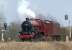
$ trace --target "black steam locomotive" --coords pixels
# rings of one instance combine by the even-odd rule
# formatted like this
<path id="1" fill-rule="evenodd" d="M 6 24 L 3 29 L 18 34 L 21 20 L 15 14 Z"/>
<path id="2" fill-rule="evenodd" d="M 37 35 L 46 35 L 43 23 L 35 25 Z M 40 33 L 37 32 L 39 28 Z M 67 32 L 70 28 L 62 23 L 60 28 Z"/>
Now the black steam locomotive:
<path id="1" fill-rule="evenodd" d="M 22 27 L 21 33 L 20 31 L 18 37 L 23 41 L 27 39 L 31 39 L 30 40 L 34 37 L 35 33 L 35 32 L 30 21 L 29 22 L 29 18 L 26 18 L 26 22 L 25 20 L 21 25 L 21 29 Z"/>

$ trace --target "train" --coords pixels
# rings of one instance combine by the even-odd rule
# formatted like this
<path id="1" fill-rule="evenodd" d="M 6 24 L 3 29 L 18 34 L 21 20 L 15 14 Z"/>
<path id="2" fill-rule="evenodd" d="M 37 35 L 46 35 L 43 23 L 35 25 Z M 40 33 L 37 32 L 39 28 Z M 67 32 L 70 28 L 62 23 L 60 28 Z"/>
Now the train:
<path id="1" fill-rule="evenodd" d="M 21 25 L 21 29 L 22 28 L 18 35 L 16 36 L 23 41 L 26 40 L 32 40 L 37 41 L 35 40 L 39 41 L 43 41 L 42 40 L 44 41 L 49 40 L 60 40 L 61 36 L 60 29 L 60 24 L 59 23 L 55 21 L 45 20 L 32 18 L 30 19 L 31 18 L 26 18 L 26 22 L 25 20 Z"/>

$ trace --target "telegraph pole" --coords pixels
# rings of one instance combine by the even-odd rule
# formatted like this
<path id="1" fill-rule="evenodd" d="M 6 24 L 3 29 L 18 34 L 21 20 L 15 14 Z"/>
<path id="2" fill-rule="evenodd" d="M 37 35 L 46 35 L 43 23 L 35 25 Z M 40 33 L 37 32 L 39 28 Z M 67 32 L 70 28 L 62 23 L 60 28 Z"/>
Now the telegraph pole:
<path id="1" fill-rule="evenodd" d="M 71 34 L 72 36 L 71 31 L 71 24 L 69 19 L 69 36 L 71 40 Z"/>
<path id="2" fill-rule="evenodd" d="M 69 41 L 69 35 L 71 34 L 69 33 L 69 35 L 68 35 L 68 33 L 65 33 L 66 34 L 66 42 L 68 42 Z M 68 15 L 67 14 L 65 15 L 65 20 L 68 21 Z M 70 27 L 70 21 L 68 22 Z M 70 31 L 70 32 L 72 32 Z"/>
<path id="3" fill-rule="evenodd" d="M 71 27 L 70 18 L 69 20 L 68 19 L 68 16 L 66 13 L 65 17 L 65 19 L 66 21 L 67 19 L 68 21 L 69 28 L 69 38 L 70 40 L 72 36 L 70 35 L 72 35 L 71 32 Z"/>

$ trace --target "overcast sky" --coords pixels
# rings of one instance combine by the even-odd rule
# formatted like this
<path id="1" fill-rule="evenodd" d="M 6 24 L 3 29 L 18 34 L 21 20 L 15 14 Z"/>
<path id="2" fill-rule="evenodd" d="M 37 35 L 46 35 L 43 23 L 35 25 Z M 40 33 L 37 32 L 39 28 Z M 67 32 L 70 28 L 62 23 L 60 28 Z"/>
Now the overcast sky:
<path id="1" fill-rule="evenodd" d="M 61 23 L 61 25 L 66 26 L 68 21 L 65 21 L 64 19 L 64 15 L 67 14 L 69 15 L 69 18 L 72 22 L 72 0 L 23 0 L 29 3 L 30 5 L 29 4 L 29 9 L 30 9 L 36 13 L 40 13 L 46 16 L 48 16 L 48 14 L 49 14 L 53 16 L 57 19 L 57 21 Z M 12 19 L 18 19 L 16 17 L 18 16 L 17 11 L 17 7 L 18 9 L 17 4 L 18 0 L 7 0 L 8 4 L 7 3 L 7 8 L 6 13 L 5 13 L 8 20 L 8 21 L 12 21 Z"/>
<path id="2" fill-rule="evenodd" d="M 32 3 L 31 4 L 32 9 L 36 11 L 37 12 L 39 12 L 47 16 L 49 14 L 55 17 L 56 17 L 57 20 L 61 23 L 62 23 L 62 25 L 66 26 L 68 22 L 69 21 L 65 21 L 64 19 L 64 15 L 67 14 L 69 15 L 69 18 L 72 22 L 72 0 L 28 0 Z"/>

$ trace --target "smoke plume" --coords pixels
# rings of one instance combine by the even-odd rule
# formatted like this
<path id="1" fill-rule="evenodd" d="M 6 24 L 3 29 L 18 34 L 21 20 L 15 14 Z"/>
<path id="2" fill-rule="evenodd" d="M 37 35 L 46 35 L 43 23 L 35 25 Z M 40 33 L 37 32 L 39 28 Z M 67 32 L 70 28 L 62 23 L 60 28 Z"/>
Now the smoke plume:
<path id="1" fill-rule="evenodd" d="M 18 10 L 19 16 L 21 20 L 25 20 L 23 19 L 27 17 L 31 18 L 35 18 L 35 14 L 33 10 L 30 9 L 30 2 L 29 4 L 28 0 L 19 0 L 18 3 Z"/>

